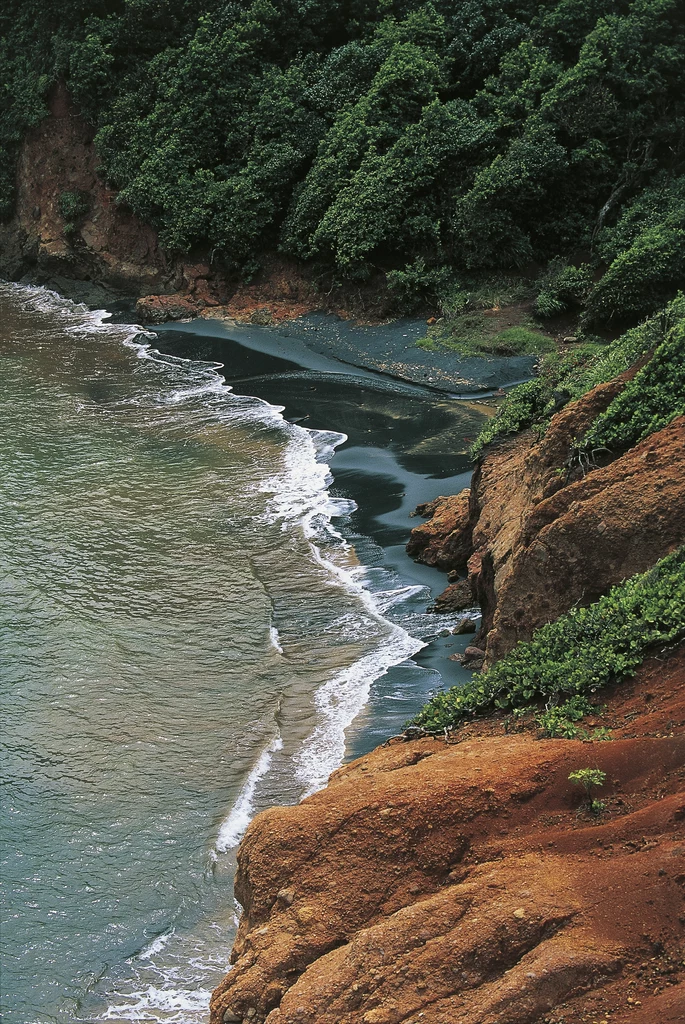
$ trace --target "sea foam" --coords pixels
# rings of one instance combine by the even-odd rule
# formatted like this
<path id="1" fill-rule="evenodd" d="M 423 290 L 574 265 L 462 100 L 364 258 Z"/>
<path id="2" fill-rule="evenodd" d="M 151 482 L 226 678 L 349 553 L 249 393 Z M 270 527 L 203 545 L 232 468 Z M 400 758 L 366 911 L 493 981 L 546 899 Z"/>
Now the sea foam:
<path id="1" fill-rule="evenodd" d="M 269 771 L 274 753 L 282 749 L 283 742 L 279 731 L 262 751 L 257 761 L 250 772 L 231 811 L 220 827 L 216 843 L 217 852 L 224 853 L 236 847 L 242 838 L 249 824 L 254 813 L 254 801 L 255 791 L 259 782 Z"/>
<path id="2" fill-rule="evenodd" d="M 111 324 L 107 311 L 91 311 L 85 306 L 71 303 L 43 288 L 22 289 L 28 308 L 61 316 L 68 331 L 114 336 L 142 360 L 177 368 L 171 388 L 166 376 L 153 400 L 170 409 L 190 401 L 211 402 L 214 410 L 241 415 L 278 428 L 288 439 L 281 468 L 256 485 L 268 498 L 265 514 L 285 532 L 299 528 L 308 544 L 312 559 L 325 571 L 331 584 L 359 600 L 359 615 L 376 624 L 378 638 L 376 647 L 333 675 L 314 693 L 316 723 L 294 753 L 294 769 L 302 797 L 322 787 L 344 758 L 346 730 L 365 705 L 374 680 L 424 647 L 424 641 L 412 636 L 401 625 L 386 618 L 383 613 L 416 592 L 416 588 L 384 586 L 376 595 L 368 588 L 369 576 L 363 567 L 351 566 L 353 550 L 333 521 L 351 515 L 356 503 L 329 494 L 332 477 L 328 463 L 337 448 L 347 440 L 343 433 L 309 429 L 285 420 L 282 408 L 259 399 L 234 395 L 218 372 L 222 364 L 197 362 L 164 355 L 153 346 L 157 337 L 139 326 Z M 118 1006 L 113 1000 L 103 1020 L 164 1020 L 172 1024 L 198 1020 L 208 1005 L 210 990 L 202 988 L 186 989 L 169 977 L 159 987 L 151 985 L 122 996 Z M 215 849 L 223 855 L 237 846 L 259 805 L 259 787 L 284 744 L 277 729 L 257 756 L 230 811 L 219 828 Z M 137 958 L 148 963 L 161 955 L 174 931 L 158 936 Z M 270 625 L 270 639 L 275 652 L 286 655 L 276 621 Z"/>

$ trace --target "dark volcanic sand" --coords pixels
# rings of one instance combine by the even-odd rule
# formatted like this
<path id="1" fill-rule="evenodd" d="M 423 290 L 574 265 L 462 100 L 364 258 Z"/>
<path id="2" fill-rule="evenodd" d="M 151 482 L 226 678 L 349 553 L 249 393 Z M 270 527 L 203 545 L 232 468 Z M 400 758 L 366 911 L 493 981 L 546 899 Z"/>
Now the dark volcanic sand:
<path id="1" fill-rule="evenodd" d="M 329 355 L 358 367 L 380 371 L 398 378 L 461 394 L 475 394 L 485 389 L 511 385 L 532 376 L 536 357 L 522 356 L 491 359 L 474 357 L 465 358 L 450 350 L 430 351 L 417 347 L 416 342 L 426 335 L 426 321 L 402 320 L 376 326 L 359 326 L 331 315 L 311 314 L 279 325 L 277 333 L 289 338 L 304 340 L 307 346 L 320 354 Z"/>
<path id="2" fill-rule="evenodd" d="M 344 534 L 353 541 L 361 563 L 394 570 L 402 584 L 428 587 L 433 598 L 446 586 L 444 573 L 413 563 L 404 552 L 409 531 L 416 522 L 409 515 L 419 502 L 460 490 L 470 482 L 471 465 L 467 455 L 468 444 L 493 409 L 476 401 L 458 401 L 432 389 L 389 379 L 376 372 L 356 368 L 312 350 L 299 339 L 269 329 L 226 325 L 205 319 L 156 327 L 160 350 L 171 355 L 222 363 L 221 372 L 237 393 L 257 396 L 275 405 L 284 406 L 284 417 L 310 428 L 337 431 L 348 436 L 329 462 L 334 479 L 331 494 L 355 500 L 358 507 L 342 525 Z M 418 672 L 411 662 L 394 668 L 374 684 L 369 703 L 349 733 L 349 755 L 357 756 L 398 730 L 437 687 L 465 681 L 470 675 L 448 656 L 467 647 L 469 637 L 437 637 L 412 660 L 429 672 Z M 435 615 L 435 634 L 445 627 L 442 618 Z M 426 611 L 427 594 L 418 611 Z"/>

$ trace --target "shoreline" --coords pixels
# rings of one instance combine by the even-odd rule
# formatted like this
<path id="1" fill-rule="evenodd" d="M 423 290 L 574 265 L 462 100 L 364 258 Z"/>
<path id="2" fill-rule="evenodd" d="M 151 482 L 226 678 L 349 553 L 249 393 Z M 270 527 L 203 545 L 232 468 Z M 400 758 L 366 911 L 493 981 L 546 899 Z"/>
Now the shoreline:
<path id="1" fill-rule="evenodd" d="M 682 837 L 685 748 L 685 647 L 682 640 L 647 656 L 632 677 L 602 688 L 587 723 L 596 733 L 544 734 L 533 709 L 521 720 L 508 708 L 468 719 L 449 735 L 395 738 L 333 773 L 326 788 L 293 808 L 274 807 L 255 817 L 239 849 L 236 893 L 244 909 L 231 959 L 232 968 L 213 994 L 211 1024 L 415 1024 L 469 1024 L 486 1019 L 529 1024 L 610 1019 L 620 1024 L 680 1023 L 685 1011 L 682 893 L 685 865 Z M 553 621 L 583 599 L 583 588 L 609 589 L 653 565 L 682 540 L 683 416 L 603 467 L 567 483 L 556 472 L 571 443 L 626 382 L 618 377 L 591 390 L 555 415 L 543 439 L 524 431 L 486 454 L 472 482 L 467 523 L 448 534 L 479 593 L 488 636 L 500 658 L 543 620 Z M 573 780 L 588 769 L 600 775 L 600 800 L 590 806 Z M 591 629 L 587 647 L 598 640 Z"/>
<path id="2" fill-rule="evenodd" d="M 369 401 L 375 403 L 376 399 L 380 399 L 382 408 L 380 410 L 374 405 L 369 411 L 370 418 L 380 416 L 387 430 L 394 431 L 393 424 L 399 421 L 398 417 L 400 410 L 398 406 L 393 406 L 389 409 L 385 408 L 386 402 L 399 400 L 400 403 L 411 403 L 412 412 L 416 410 L 417 395 L 422 396 L 418 406 L 423 402 L 427 411 L 426 415 L 430 417 L 436 414 L 434 407 L 438 406 L 438 415 L 440 423 L 445 423 L 444 400 L 438 401 L 434 393 L 410 386 L 397 387 L 394 383 L 387 386 L 387 381 L 381 381 L 378 375 L 370 373 L 366 375 L 351 374 L 347 372 L 346 380 L 355 382 L 353 388 L 348 390 L 347 398 L 340 404 L 339 411 L 341 415 L 346 416 L 351 408 L 354 418 L 358 416 L 360 400 Z M 360 444 L 357 448 L 353 446 L 346 448 L 346 457 L 348 461 L 344 470 L 356 480 L 362 477 L 364 481 L 369 479 L 369 472 L 363 473 L 371 466 L 371 476 L 381 476 L 376 471 L 378 467 L 378 456 L 375 451 L 371 453 L 371 459 L 365 461 L 365 457 L 368 453 L 366 448 Z M 324 384 L 330 383 L 330 387 L 335 391 L 339 391 L 341 387 L 341 382 L 338 375 L 324 376 L 323 371 L 319 369 L 310 373 L 306 371 L 299 375 L 303 391 L 303 398 L 308 401 L 316 395 L 319 388 Z M 406 539 L 407 525 L 393 522 L 393 518 L 398 516 L 398 508 L 387 508 L 381 504 L 368 513 L 370 519 L 377 518 L 383 531 L 391 531 L 395 534 L 399 533 L 403 543 Z M 103 325 L 107 326 L 107 320 L 100 315 L 91 315 L 85 311 L 77 310 L 76 320 L 86 320 L 94 331 L 93 344 L 87 343 L 86 347 L 94 361 L 97 362 L 99 355 L 98 351 L 99 347 L 98 337 L 101 319 Z M 423 488 L 423 477 L 418 473 L 411 473 L 397 458 L 393 466 L 387 467 L 388 471 L 394 471 L 398 475 L 397 488 L 406 486 L 402 481 L 414 477 L 416 487 L 421 487 L 419 498 L 426 497 Z M 416 574 L 423 576 L 419 583 L 424 584 L 426 578 L 437 575 L 434 570 L 418 566 L 414 566 L 404 553 L 403 544 L 398 545 L 397 558 L 402 559 L 409 571 L 415 570 Z M 430 674 L 422 670 L 413 669 L 414 677 L 413 681 L 414 687 L 413 697 L 417 706 L 422 702 L 422 683 L 427 685 L 430 681 Z M 132 350 L 140 350 L 143 346 L 139 343 L 148 343 L 153 340 L 150 336 L 146 337 L 135 336 L 137 331 L 127 328 L 123 329 L 132 336 L 123 341 L 123 351 Z M 367 747 L 375 746 L 377 741 L 369 730 L 368 720 L 365 718 L 363 725 L 360 725 L 356 742 Z M 330 407 L 330 394 L 320 395 L 316 400 L 317 408 L 321 408 L 325 417 L 319 420 L 315 427 L 320 424 L 328 429 L 331 424 L 327 414 Z M 204 378 L 215 377 L 214 370 L 209 368 L 203 373 L 204 368 L 200 366 L 199 371 L 201 379 L 200 383 L 204 388 L 204 382 L 208 385 L 211 392 L 221 392 L 223 388 L 223 380 L 216 379 L 216 388 L 211 380 L 204 381 Z M 168 369 L 183 388 L 187 384 L 184 380 L 186 374 L 186 365 L 173 365 L 174 360 L 170 359 Z M 412 712 L 413 708 L 407 708 L 406 704 L 400 703 L 395 709 L 399 723 L 402 724 Z M 98 390 L 92 389 L 92 394 L 96 402 L 106 404 L 109 396 L 105 388 L 100 386 Z M 384 693 L 380 695 L 380 702 L 383 706 L 380 710 L 380 717 L 385 716 L 384 721 L 388 721 L 386 713 L 388 702 L 393 700 L 393 694 Z M 233 852 L 224 865 L 219 865 L 216 874 L 217 878 L 227 874 L 226 865 L 233 862 Z M 45 297 L 54 302 L 57 308 L 71 303 L 64 303 L 56 296 L 44 293 Z M 372 574 L 380 571 L 380 567 L 375 564 L 371 558 L 368 568 Z M 380 489 L 383 493 L 386 489 L 387 473 L 380 478 Z M 283 383 L 282 379 L 278 378 L 274 382 L 274 387 L 282 394 Z M 370 387 L 365 399 L 360 398 L 364 391 L 362 386 L 365 380 Z M 385 728 L 380 738 L 385 739 L 392 732 L 398 730 Z M 411 499 L 411 495 L 404 494 L 404 501 L 409 503 L 412 508 L 414 503 Z M 65 375 L 71 373 L 77 383 L 78 377 L 72 371 L 63 367 Z M 255 354 L 248 353 L 242 346 L 243 355 L 247 358 L 254 358 Z M 364 669 L 367 679 L 371 677 L 371 670 L 369 666 Z M 310 391 L 311 381 L 315 380 L 316 391 Z M 375 444 L 380 443 L 375 435 L 370 435 Z M 160 348 L 167 351 L 167 345 L 160 342 Z M 282 802 L 271 798 L 267 804 Z M 304 431 L 294 431 L 291 428 L 290 432 L 304 435 Z M 278 414 L 272 417 L 274 421 L 282 419 Z M 68 361 L 59 359 L 60 366 L 64 363 L 68 366 Z M 122 331 L 114 327 L 114 335 L 118 334 Z M 232 805 L 228 802 L 225 807 L 228 812 Z M 209 599 L 213 600 L 211 589 L 208 594 Z M 224 579 L 230 580 L 230 575 L 224 574 Z M 227 957 L 228 951 L 227 947 L 222 954 Z M 192 392 L 193 381 L 189 380 L 189 384 Z M 335 754 L 337 759 L 338 748 L 335 744 Z M 327 454 L 321 461 L 328 462 Z M 420 460 L 424 461 L 425 455 L 419 455 Z M 317 645 L 312 643 L 310 650 L 314 649 Z M 348 480 L 346 487 L 354 484 Z M 266 806 L 266 799 L 259 806 Z M 225 397 L 231 401 L 226 390 Z M 122 362 L 128 365 L 126 357 Z M 443 625 L 444 621 L 440 621 L 437 625 Z M 412 683 L 411 679 L 402 682 Z M 257 354 L 261 360 L 263 354 Z M 202 735 L 199 742 L 204 742 Z M 336 766 L 341 762 L 336 759 Z M 403 672 L 408 671 L 405 665 Z M 297 573 L 293 578 L 297 581 Z M 327 602 L 327 594 L 323 599 Z M 281 426 L 280 421 L 278 425 L 279 431 Z M 323 466 L 319 466 L 323 473 Z M 380 589 L 380 582 L 376 589 Z M 219 398 L 222 405 L 223 399 Z M 356 749 L 351 753 L 357 753 Z M 215 976 L 213 983 L 217 981 Z M 268 410 L 264 409 L 265 415 Z M 379 388 L 379 384 L 384 385 Z M 433 621 L 437 621 L 433 616 Z M 359 464 L 355 465 L 356 460 Z"/>
<path id="3" fill-rule="evenodd" d="M 426 386 L 394 380 L 376 371 L 356 367 L 310 349 L 306 342 L 252 325 L 241 328 L 203 319 L 185 323 L 173 322 L 150 329 L 159 339 L 153 346 L 168 355 L 222 364 L 216 369 L 236 394 L 250 394 L 282 409 L 284 418 L 307 428 L 344 433 L 347 439 L 326 459 L 334 479 L 329 491 L 333 499 L 351 499 L 357 508 L 339 527 L 370 573 L 388 580 L 388 586 L 421 592 L 413 599 L 426 646 L 407 662 L 390 669 L 373 683 L 368 701 L 349 730 L 345 760 L 363 754 L 398 731 L 436 689 L 465 681 L 472 675 L 449 657 L 468 646 L 468 636 L 451 636 L 452 616 L 425 615 L 426 606 L 447 586 L 444 572 L 412 561 L 404 549 L 415 521 L 409 518 L 418 504 L 469 485 L 472 469 L 464 446 L 455 456 L 454 430 L 469 436 L 493 409 L 473 399 L 454 399 Z M 412 632 L 402 615 L 396 621 Z M 434 634 L 429 640 L 424 634 L 427 628 Z M 417 442 L 422 451 L 411 453 Z"/>
<path id="4" fill-rule="evenodd" d="M 343 366 L 380 375 L 386 379 L 418 385 L 429 390 L 457 398 L 487 397 L 531 378 L 534 374 L 537 356 L 461 357 L 452 349 L 431 350 L 419 348 L 415 342 L 425 336 L 428 324 L 425 319 L 394 316 L 381 322 L 364 322 L 353 317 L 344 317 L 337 308 L 322 308 L 319 302 L 308 307 L 299 306 L 283 317 L 257 322 L 264 302 L 240 312 L 229 307 L 213 306 L 189 306 L 184 317 L 166 316 L 166 306 L 173 310 L 173 300 L 183 301 L 182 293 L 159 296 L 165 300 L 164 318 L 151 319 L 146 313 L 144 302 L 122 289 L 96 282 L 54 275 L 28 273 L 15 283 L 44 287 L 71 301 L 87 305 L 91 310 L 106 309 L 114 322 L 140 323 L 145 331 L 204 324 L 208 334 L 215 330 L 240 333 L 243 337 L 258 336 L 285 339 L 299 352 L 336 361 Z"/>
<path id="5" fill-rule="evenodd" d="M 513 736 L 500 717 L 469 724 L 453 743 L 423 739 L 379 745 L 367 723 L 360 758 L 333 773 L 326 788 L 295 806 L 275 806 L 252 821 L 238 855 L 237 894 L 245 909 L 232 955 L 235 967 L 214 993 L 212 1022 L 328 1022 L 393 1024 L 421 1012 L 431 1024 L 511 1012 L 525 1002 L 521 1024 L 538 1024 L 541 1014 L 555 1011 L 550 1020 L 593 1018 L 606 1008 L 620 1024 L 678 1020 L 684 1005 L 676 945 L 679 929 L 676 912 L 681 860 L 683 735 L 681 710 L 685 676 L 682 646 L 665 659 L 644 665 L 634 683 L 607 694 L 617 742 L 537 741 L 527 722 Z M 372 504 L 361 514 L 358 533 L 412 566 L 397 538 L 406 536 L 411 477 L 418 489 L 427 479 L 449 492 L 460 475 L 444 458 L 463 459 L 444 416 L 471 405 L 412 386 L 385 385 L 379 375 L 337 371 L 320 362 L 310 369 L 220 335 L 194 331 L 193 324 L 173 324 L 156 333 L 186 345 L 193 335 L 238 394 L 250 382 L 260 387 L 254 396 L 275 405 L 287 384 L 285 419 L 314 429 L 349 426 L 352 436 L 335 475 L 350 492 L 359 487 Z M 539 502 L 540 474 L 553 473 L 558 453 L 577 432 L 579 412 L 608 390 L 605 384 L 557 415 L 545 441 L 525 433 L 487 455 L 474 489 L 479 522 L 468 527 L 498 557 L 500 572 L 516 539 L 507 533 L 513 500 L 524 514 Z M 560 494 L 578 493 L 605 523 L 613 489 L 635 488 L 636 510 L 646 507 L 644 490 L 660 465 L 659 440 L 639 473 L 623 473 L 620 462 L 641 459 L 642 447 Z M 585 820 L 567 772 L 595 762 L 607 770 L 606 817 Z M 438 409 L 438 421 L 426 420 L 427 433 L 444 445 L 440 451 L 398 444 L 398 425 L 415 432 L 418 408 Z M 597 574 L 609 545 L 589 542 L 582 536 L 584 571 Z M 580 518 L 572 506 L 570 519 L 558 508 L 566 554 Z M 630 537 L 637 528 L 611 512 L 612 529 Z M 392 440 L 391 465 L 384 463 L 379 435 Z M 464 969 L 466 986 L 445 967 L 455 960 Z M 217 360 L 210 347 L 229 346 L 231 359 Z M 613 891 L 610 921 L 602 909 L 605 891 Z M 592 491 L 602 472 L 611 487 Z M 416 473 L 433 459 L 435 475 Z M 410 407 L 406 424 L 399 412 L 402 402 Z M 472 971 L 485 963 L 487 979 Z M 417 574 L 437 572 L 413 565 Z"/>

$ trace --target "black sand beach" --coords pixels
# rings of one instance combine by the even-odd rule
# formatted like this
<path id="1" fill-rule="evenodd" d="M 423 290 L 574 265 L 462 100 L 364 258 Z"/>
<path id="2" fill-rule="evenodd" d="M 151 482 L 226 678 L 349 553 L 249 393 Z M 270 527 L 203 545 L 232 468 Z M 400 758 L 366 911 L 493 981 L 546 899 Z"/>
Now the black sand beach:
<path id="1" fill-rule="evenodd" d="M 447 622 L 440 616 L 425 617 L 426 606 L 446 587 L 445 575 L 409 560 L 404 549 L 411 527 L 417 523 L 409 516 L 418 503 L 468 487 L 471 469 L 467 448 L 485 419 L 495 411 L 491 403 L 473 398 L 457 399 L 435 389 L 395 379 L 336 358 L 344 352 L 362 363 L 369 329 L 334 326 L 341 343 L 329 345 L 325 329 L 308 332 L 299 320 L 297 336 L 292 328 L 269 329 L 204 320 L 186 323 L 172 323 L 156 329 L 160 350 L 171 355 L 222 363 L 221 372 L 237 394 L 250 394 L 284 408 L 284 417 L 305 427 L 344 433 L 348 437 L 331 458 L 332 496 L 352 499 L 358 508 L 339 525 L 362 563 L 393 575 L 395 586 L 425 587 L 415 609 L 428 644 L 411 662 L 394 668 L 374 684 L 369 703 L 348 734 L 348 756 L 357 756 L 398 730 L 436 688 L 464 681 L 470 674 L 448 656 L 466 648 L 469 637 L 445 635 Z M 507 360 L 489 360 L 487 378 L 472 378 L 470 387 L 491 388 L 508 383 L 513 371 Z M 360 331 L 361 351 L 353 348 Z M 433 639 L 425 635 L 427 620 Z"/>

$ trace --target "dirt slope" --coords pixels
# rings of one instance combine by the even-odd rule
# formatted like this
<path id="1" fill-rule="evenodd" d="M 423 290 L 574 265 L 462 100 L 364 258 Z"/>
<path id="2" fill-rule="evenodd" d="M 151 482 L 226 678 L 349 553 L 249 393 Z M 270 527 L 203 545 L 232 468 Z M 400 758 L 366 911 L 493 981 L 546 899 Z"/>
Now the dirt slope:
<path id="1" fill-rule="evenodd" d="M 245 910 L 233 956 L 236 963 L 213 998 L 212 1021 L 264 1021 L 274 1024 L 535 1024 L 608 1020 L 638 1023 L 685 1020 L 685 712 L 685 649 L 648 664 L 625 692 L 616 689 L 607 711 L 634 737 L 613 742 L 537 741 L 529 734 L 470 735 L 455 745 L 432 739 L 390 743 L 334 774 L 328 788 L 293 808 L 274 808 L 255 819 L 240 849 L 237 891 Z M 590 765 L 606 771 L 605 811 L 598 819 L 580 809 L 581 794 L 568 780 L 569 771 Z"/>
<path id="2" fill-rule="evenodd" d="M 685 418 L 681 417 L 625 454 L 583 476 L 577 469 L 571 480 L 565 467 L 573 438 L 578 437 L 623 387 L 628 375 L 597 388 L 556 415 L 546 436 L 538 442 L 531 431 L 508 441 L 487 455 L 474 475 L 470 492 L 468 521 L 463 515 L 463 497 L 458 496 L 428 509 L 433 517 L 413 531 L 407 550 L 417 559 L 447 569 L 468 568 L 470 595 L 483 609 L 483 630 L 476 643 L 487 651 L 486 666 L 509 652 L 520 639 L 529 639 L 534 629 L 557 618 L 576 603 L 589 604 L 615 584 L 647 568 L 685 542 Z"/>

